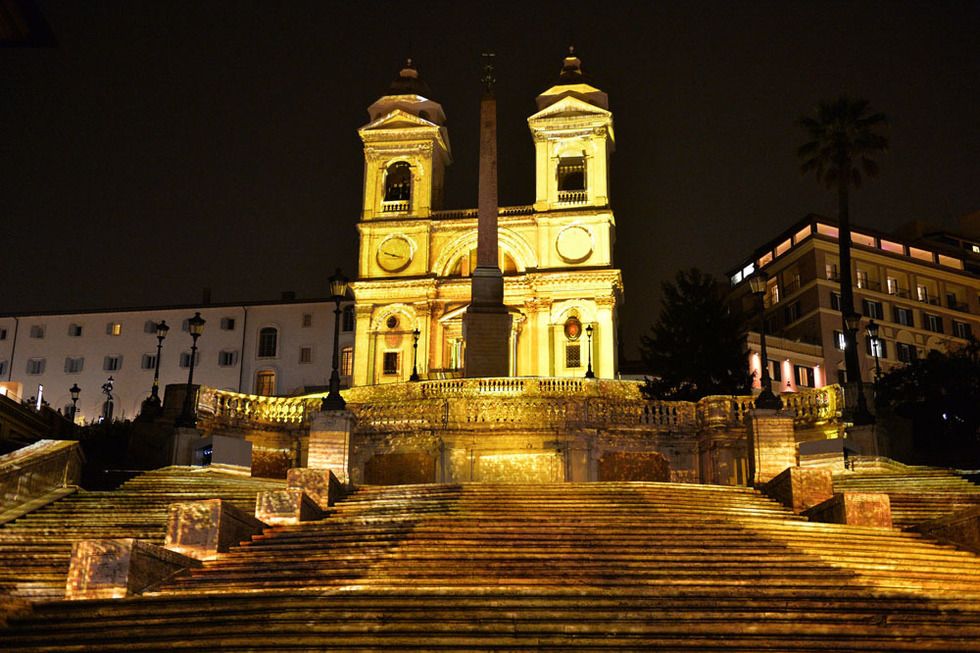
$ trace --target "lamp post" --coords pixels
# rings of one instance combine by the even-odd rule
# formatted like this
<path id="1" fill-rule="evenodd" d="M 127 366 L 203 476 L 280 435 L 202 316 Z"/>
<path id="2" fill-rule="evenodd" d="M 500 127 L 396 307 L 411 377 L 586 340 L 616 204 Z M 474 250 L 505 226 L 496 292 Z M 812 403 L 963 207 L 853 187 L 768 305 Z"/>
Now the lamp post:
<path id="1" fill-rule="evenodd" d="M 159 397 L 159 376 L 162 348 L 162 344 L 170 328 L 164 320 L 156 324 L 156 337 L 158 341 L 155 363 L 155 368 L 153 381 L 151 389 L 151 394 L 143 403 L 141 409 L 141 416 L 145 415 L 149 416 L 158 414 L 161 407 L 161 401 Z"/>
<path id="2" fill-rule="evenodd" d="M 880 353 L 879 326 L 872 318 L 866 327 L 867 333 L 871 343 L 871 347 L 875 362 L 875 371 L 874 388 L 876 398 L 878 391 L 878 385 L 881 375 L 881 370 L 879 358 Z"/>
<path id="3" fill-rule="evenodd" d="M 759 299 L 761 320 L 760 335 L 760 357 L 761 375 L 760 384 L 762 389 L 755 401 L 756 409 L 773 410 L 779 410 L 782 406 L 781 399 L 772 392 L 772 380 L 769 372 L 766 339 L 765 301 L 764 297 L 769 276 L 763 269 L 749 279 L 751 292 Z"/>
<path id="4" fill-rule="evenodd" d="M 72 387 L 69 390 L 71 398 L 72 404 L 70 419 L 73 425 L 74 425 L 77 412 L 77 402 L 79 398 L 80 389 L 77 385 L 77 383 L 73 383 Z"/>
<path id="5" fill-rule="evenodd" d="M 196 410 L 194 405 L 193 378 L 197 348 L 197 340 L 202 335 L 206 321 L 201 317 L 199 312 L 195 312 L 195 316 L 188 320 L 188 329 L 192 338 L 192 345 L 189 363 L 189 371 L 182 412 L 177 422 L 178 426 L 190 428 L 196 428 Z"/>
<path id="6" fill-rule="evenodd" d="M 416 327 L 413 331 L 413 370 L 409 380 L 414 382 L 420 380 L 417 368 L 417 358 L 418 342 L 420 335 L 420 330 Z"/>
<path id="7" fill-rule="evenodd" d="M 854 383 L 857 393 L 857 405 L 852 419 L 855 425 L 871 424 L 875 421 L 868 409 L 859 366 L 854 366 L 856 370 L 856 378 L 852 379 L 848 375 L 848 383 Z M 861 315 L 853 311 L 845 315 L 844 322 L 847 333 L 845 343 L 845 360 L 848 355 L 846 348 L 851 347 L 856 348 L 857 339 L 856 335 L 861 323 Z"/>
<path id="8" fill-rule="evenodd" d="M 590 323 L 585 329 L 587 336 L 588 359 L 587 370 L 585 374 L 585 378 L 596 378 L 592 366 L 592 345 L 593 327 Z"/>
<path id="9" fill-rule="evenodd" d="M 331 294 L 331 298 L 335 303 L 335 322 L 333 346 L 332 369 L 329 385 L 329 391 L 327 396 L 322 399 L 321 410 L 343 410 L 347 404 L 340 393 L 340 381 L 338 369 L 339 361 L 339 332 L 341 311 L 340 304 L 345 298 L 348 290 L 349 279 L 342 274 L 341 269 L 337 268 L 335 274 L 328 279 Z"/>

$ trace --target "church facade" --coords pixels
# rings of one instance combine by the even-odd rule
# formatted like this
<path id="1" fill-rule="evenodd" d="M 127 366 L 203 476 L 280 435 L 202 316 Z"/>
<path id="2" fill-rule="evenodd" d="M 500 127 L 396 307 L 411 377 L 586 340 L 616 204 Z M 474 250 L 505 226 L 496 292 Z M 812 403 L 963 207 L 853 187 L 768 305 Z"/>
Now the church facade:
<path id="1" fill-rule="evenodd" d="M 444 171 L 453 159 L 443 110 L 409 61 L 389 90 L 368 108 L 370 121 L 358 131 L 364 146 L 365 169 L 357 281 L 354 285 L 356 321 L 353 386 L 407 381 L 416 371 L 422 379 L 455 378 L 461 375 L 466 354 L 462 320 L 471 299 L 471 274 L 476 266 L 477 209 L 442 210 Z M 499 266 L 504 276 L 504 302 L 512 318 L 509 348 L 509 376 L 583 377 L 591 369 L 597 377 L 614 378 L 617 368 L 617 312 L 622 299 L 622 277 L 614 265 L 615 221 L 609 198 L 609 164 L 615 141 L 607 96 L 583 77 L 580 60 L 572 54 L 565 58 L 559 81 L 537 97 L 537 112 L 527 119 L 535 151 L 535 204 L 498 209 Z"/>

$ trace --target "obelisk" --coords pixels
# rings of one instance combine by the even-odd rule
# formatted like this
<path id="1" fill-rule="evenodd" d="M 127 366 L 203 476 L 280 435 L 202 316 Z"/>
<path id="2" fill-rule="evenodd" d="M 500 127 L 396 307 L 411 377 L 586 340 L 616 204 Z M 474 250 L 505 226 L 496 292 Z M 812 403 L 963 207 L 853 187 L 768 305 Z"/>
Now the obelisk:
<path id="1" fill-rule="evenodd" d="M 463 320 L 464 354 L 464 376 L 469 377 L 490 377 L 509 376 L 508 346 L 511 327 L 511 318 L 503 302 L 503 278 L 498 263 L 498 229 L 496 107 L 492 56 L 484 55 L 485 63 L 483 81 L 484 91 L 481 99 L 477 268 L 472 272 L 471 301 Z"/>

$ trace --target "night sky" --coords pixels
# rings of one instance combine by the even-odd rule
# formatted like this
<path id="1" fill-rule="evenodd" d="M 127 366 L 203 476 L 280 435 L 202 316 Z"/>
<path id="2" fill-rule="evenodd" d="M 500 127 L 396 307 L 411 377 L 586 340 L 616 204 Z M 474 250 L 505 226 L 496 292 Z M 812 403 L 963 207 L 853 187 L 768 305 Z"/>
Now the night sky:
<path id="1" fill-rule="evenodd" d="M 853 196 L 852 221 L 887 231 L 915 218 L 948 223 L 980 206 L 980 2 L 473 2 L 46 2 L 36 1 L 57 42 L 54 48 L 0 48 L 0 313 L 192 303 L 210 286 L 215 302 L 272 299 L 291 289 L 300 297 L 324 297 L 333 268 L 355 269 L 363 157 L 356 129 L 367 121 L 366 107 L 384 92 L 409 54 L 446 112 L 455 161 L 446 174 L 446 208 L 476 207 L 480 51 L 496 51 L 501 205 L 533 202 L 533 149 L 526 123 L 536 95 L 555 82 L 569 42 L 574 42 L 586 73 L 609 95 L 616 128 L 612 197 L 617 223 L 616 262 L 624 274 L 627 355 L 656 316 L 660 282 L 682 267 L 696 266 L 718 274 L 740 263 L 752 250 L 810 212 L 836 215 L 836 197 L 799 174 L 794 150 L 804 138 L 795 121 L 818 102 L 843 93 L 867 99 L 890 118 L 891 152 L 883 159 L 881 175 Z"/>

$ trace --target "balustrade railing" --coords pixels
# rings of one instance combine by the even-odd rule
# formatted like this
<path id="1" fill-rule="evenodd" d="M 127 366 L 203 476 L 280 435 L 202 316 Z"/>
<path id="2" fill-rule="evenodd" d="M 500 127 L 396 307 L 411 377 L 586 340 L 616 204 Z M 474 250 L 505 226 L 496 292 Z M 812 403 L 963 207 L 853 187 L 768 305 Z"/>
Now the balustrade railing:
<path id="1" fill-rule="evenodd" d="M 650 400 L 641 395 L 642 382 L 599 379 L 502 377 L 494 378 L 442 380 L 360 387 L 342 391 L 348 407 L 355 415 L 359 431 L 383 432 L 460 427 L 477 424 L 505 426 L 522 424 L 551 428 L 645 427 L 655 430 L 693 431 L 705 428 L 721 428 L 744 425 L 749 412 L 755 408 L 752 396 L 708 396 L 696 402 Z M 199 400 L 199 411 L 202 417 L 230 425 L 261 425 L 285 427 L 305 425 L 319 411 L 323 394 L 288 397 L 267 397 L 203 388 Z M 843 394 L 839 386 L 782 394 L 783 409 L 801 424 L 826 422 L 839 418 L 843 407 Z"/>
<path id="2" fill-rule="evenodd" d="M 558 191 L 557 198 L 559 203 L 568 204 L 581 204 L 587 202 L 588 198 L 588 191 L 580 190 L 575 191 Z"/>

